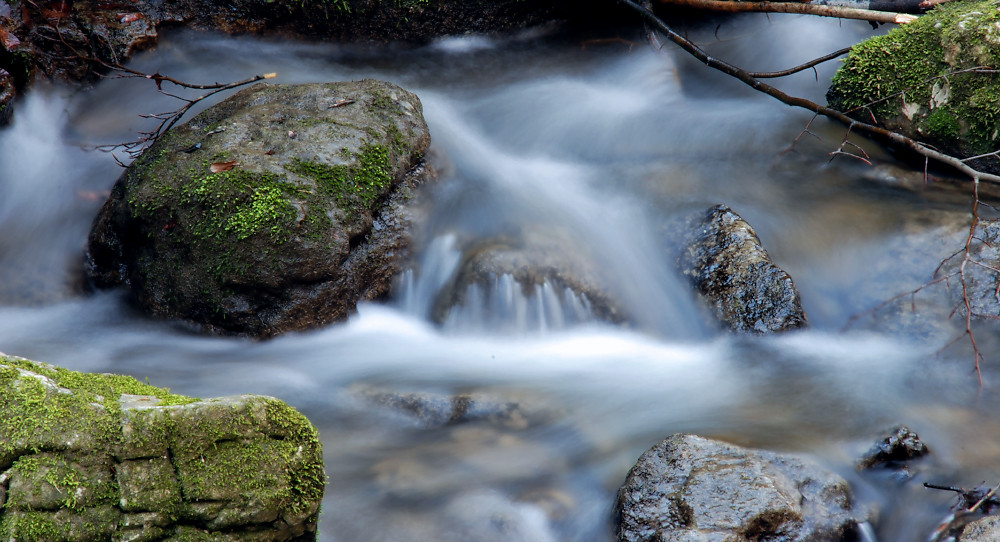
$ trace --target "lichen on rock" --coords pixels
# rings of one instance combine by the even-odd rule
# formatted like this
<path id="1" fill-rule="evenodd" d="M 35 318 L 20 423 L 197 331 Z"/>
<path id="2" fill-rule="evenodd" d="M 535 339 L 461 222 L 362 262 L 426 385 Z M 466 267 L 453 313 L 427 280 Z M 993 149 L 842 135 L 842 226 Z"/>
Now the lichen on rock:
<path id="1" fill-rule="evenodd" d="M 314 540 L 319 508 L 325 486 L 321 447 L 316 429 L 300 413 L 272 397 L 244 396 L 206 400 L 184 397 L 122 375 L 86 374 L 0 354 L 0 539 L 33 541 L 152 540 L 208 539 L 229 540 Z"/>
<path id="2" fill-rule="evenodd" d="M 128 284 L 138 303 L 153 314 L 192 321 L 212 331 L 266 337 L 290 330 L 305 329 L 346 318 L 359 299 L 374 299 L 387 293 L 393 276 L 399 272 L 408 242 L 406 202 L 410 189 L 427 176 L 421 164 L 430 140 L 418 97 L 390 83 L 365 79 L 357 82 L 296 85 L 258 85 L 244 90 L 168 132 L 132 164 L 116 184 L 91 231 L 88 256 L 89 277 L 99 287 Z"/>
<path id="3" fill-rule="evenodd" d="M 1000 84 L 993 70 L 1000 62 L 1000 12 L 992 0 L 966 1 L 941 4 L 917 20 L 854 46 L 849 57 L 834 77 L 827 98 L 832 107 L 865 122 L 872 122 L 930 144 L 943 151 L 961 157 L 971 157 L 995 151 L 1000 145 Z M 996 173 L 1000 171 L 1000 159 L 974 160 L 971 165 Z"/>

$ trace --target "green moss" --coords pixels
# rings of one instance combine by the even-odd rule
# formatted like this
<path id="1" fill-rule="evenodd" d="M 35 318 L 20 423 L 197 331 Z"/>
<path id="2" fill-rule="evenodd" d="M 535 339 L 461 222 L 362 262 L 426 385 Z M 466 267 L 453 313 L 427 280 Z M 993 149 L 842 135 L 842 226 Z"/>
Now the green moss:
<path id="1" fill-rule="evenodd" d="M 379 199 L 391 188 L 394 180 L 390 160 L 390 151 L 386 146 L 366 144 L 354 156 L 358 163 L 356 167 L 337 165 L 333 166 L 313 161 L 295 159 L 285 167 L 290 171 L 313 180 L 320 191 L 334 200 L 339 208 L 350 216 L 356 216 L 359 210 L 372 210 Z"/>
<path id="2" fill-rule="evenodd" d="M 830 105 L 842 111 L 849 112 L 866 109 L 877 117 L 895 115 L 904 99 L 907 103 L 925 103 L 929 101 L 931 87 L 926 81 L 947 67 L 940 59 L 943 55 L 938 33 L 932 24 L 919 24 L 919 20 L 913 23 L 895 28 L 886 35 L 874 37 L 853 47 L 845 64 L 834 76 L 832 85 L 837 91 Z"/>
<path id="3" fill-rule="evenodd" d="M 327 477 L 323 466 L 321 448 L 312 449 L 312 456 L 295 458 L 304 452 L 299 448 L 285 450 L 285 460 L 290 464 L 299 464 L 301 467 L 287 473 L 289 477 L 288 498 L 294 513 L 301 513 L 309 503 L 316 502 L 322 499 L 327 481 Z M 266 410 L 268 423 L 279 427 L 295 442 L 319 441 L 319 435 L 317 430 L 302 414 L 280 402 L 266 399 Z"/>
<path id="4" fill-rule="evenodd" d="M 948 153 L 966 156 L 990 152 L 1000 145 L 998 126 L 1000 122 L 1000 81 L 992 73 L 977 73 L 974 68 L 1000 65 L 1000 13 L 992 0 L 968 2 L 954 2 L 941 5 L 914 22 L 894 29 L 887 34 L 870 39 L 854 47 L 849 57 L 833 79 L 828 99 L 831 106 L 866 122 L 876 122 L 894 130 L 906 130 L 911 124 L 921 137 Z"/>
<path id="5" fill-rule="evenodd" d="M 195 175 L 180 186 L 181 201 L 195 210 L 189 228 L 196 237 L 202 239 L 228 239 L 232 237 L 240 241 L 259 234 L 269 234 L 273 240 L 280 243 L 286 241 L 293 230 L 297 211 L 288 196 L 297 192 L 295 188 L 276 175 L 234 169 L 229 171 L 199 176 Z M 154 189 L 169 190 L 166 185 L 154 185 Z"/>
<path id="6" fill-rule="evenodd" d="M 947 138 L 952 139 L 960 137 L 963 132 L 963 128 L 961 122 L 955 117 L 954 113 L 948 111 L 944 109 L 939 108 L 932 111 L 920 125 L 920 131 L 926 134 L 930 137 L 939 138 Z"/>
<path id="7" fill-rule="evenodd" d="M 86 375 L 14 357 L 0 356 L 0 384 L 5 385 L 0 401 L 0 470 L 9 472 L 18 485 L 12 484 L 0 518 L 0 540 L 105 540 L 125 524 L 121 520 L 123 510 L 144 512 L 155 505 L 155 511 L 179 520 L 204 521 L 204 507 L 231 528 L 252 521 L 250 509 L 265 507 L 293 516 L 307 514 L 315 523 L 315 512 L 326 484 L 318 432 L 306 418 L 289 406 L 272 398 L 252 397 L 218 404 L 214 401 L 160 409 L 130 408 L 126 425 L 118 398 L 121 394 L 152 395 L 177 404 L 193 401 L 126 377 L 111 375 Z M 110 453 L 120 454 L 117 474 L 111 470 Z M 129 479 L 129 494 L 119 488 L 117 481 Z M 42 503 L 43 513 L 32 512 L 31 503 Z M 213 502 L 226 503 L 213 512 Z"/>

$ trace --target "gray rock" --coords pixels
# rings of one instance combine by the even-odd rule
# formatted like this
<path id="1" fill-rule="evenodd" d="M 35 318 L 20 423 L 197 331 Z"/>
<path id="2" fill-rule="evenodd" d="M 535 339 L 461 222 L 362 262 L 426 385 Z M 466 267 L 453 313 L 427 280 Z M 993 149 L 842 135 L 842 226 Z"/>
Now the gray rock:
<path id="1" fill-rule="evenodd" d="M 905 426 L 900 426 L 891 430 L 890 434 L 879 441 L 859 460 L 859 468 L 866 469 L 896 464 L 919 458 L 929 453 L 927 446 L 920 439 L 917 434 Z"/>
<path id="2" fill-rule="evenodd" d="M 990 516 L 978 520 L 967 525 L 959 538 L 959 542 L 994 542 L 1000 539 L 1000 517 L 996 516 Z"/>
<path id="3" fill-rule="evenodd" d="M 838 476 L 794 457 L 744 448 L 692 435 L 678 434 L 666 439 L 643 454 L 620 489 L 615 507 L 618 540 L 630 542 L 651 541 L 745 541 L 750 540 L 789 541 L 840 541 L 855 532 L 858 523 L 851 511 L 851 492 L 846 482 Z"/>
<path id="4" fill-rule="evenodd" d="M 198 539 L 258 541 L 315 540 L 319 508 L 325 487 L 321 446 L 316 429 L 291 407 L 271 397 L 245 396 L 203 400 L 176 395 L 126 376 L 79 373 L 0 354 L 0 538 L 7 540 L 97 541 L 102 540 L 190 540 L 195 533 Z"/>
<path id="5" fill-rule="evenodd" d="M 681 240 L 682 249 L 678 259 L 678 267 L 681 273 L 688 277 L 706 301 L 717 320 L 733 330 L 760 334 L 786 331 L 806 326 L 808 321 L 802 308 L 799 294 L 790 276 L 772 262 L 752 227 L 728 207 L 720 205 L 710 209 L 705 215 L 688 226 L 685 238 Z"/>
<path id="6" fill-rule="evenodd" d="M 88 274 L 98 288 L 127 284 L 139 305 L 155 315 L 192 321 L 210 331 L 266 337 L 290 330 L 306 329 L 346 318 L 355 309 L 357 301 L 377 299 L 387 294 L 393 277 L 400 271 L 409 243 L 409 191 L 429 174 L 420 166 L 430 138 L 417 97 L 395 85 L 370 79 L 357 82 L 296 85 L 258 85 L 241 91 L 164 135 L 124 172 L 95 221 L 89 240 Z"/>

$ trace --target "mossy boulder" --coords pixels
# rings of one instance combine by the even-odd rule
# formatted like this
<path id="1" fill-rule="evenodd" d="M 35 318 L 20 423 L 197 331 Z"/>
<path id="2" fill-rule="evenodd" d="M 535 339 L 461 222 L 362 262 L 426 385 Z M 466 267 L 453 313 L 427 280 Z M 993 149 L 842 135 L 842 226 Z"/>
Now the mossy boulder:
<path id="1" fill-rule="evenodd" d="M 196 540 L 245 541 L 314 540 L 325 483 L 321 445 L 316 430 L 305 417 L 277 399 L 261 396 L 243 396 L 204 400 L 177 395 L 122 375 L 86 374 L 0 354 L 0 537 L 4 540 L 43 541 L 154 540 Z"/>
<path id="2" fill-rule="evenodd" d="M 994 0 L 970 1 L 944 3 L 917 20 L 854 46 L 847 60 L 834 77 L 827 96 L 830 106 L 866 122 L 872 122 L 929 144 L 950 154 L 962 157 L 971 157 L 993 152 L 1000 146 L 1000 82 L 994 70 L 1000 63 L 1000 11 Z M 971 161 L 972 166 L 1000 174 L 1000 159 L 992 158 Z"/>
<path id="3" fill-rule="evenodd" d="M 346 318 L 361 300 L 373 300 L 388 294 L 392 279 L 401 269 L 409 242 L 409 191 L 428 175 L 421 162 L 430 140 L 418 97 L 393 84 L 371 80 L 352 82 L 297 85 L 259 85 L 240 92 L 171 130 L 140 156 L 119 179 L 95 221 L 89 240 L 88 275 L 98 288 L 127 284 L 139 305 L 153 314 L 192 321 L 211 331 L 265 337 L 290 330 L 307 329 Z"/>

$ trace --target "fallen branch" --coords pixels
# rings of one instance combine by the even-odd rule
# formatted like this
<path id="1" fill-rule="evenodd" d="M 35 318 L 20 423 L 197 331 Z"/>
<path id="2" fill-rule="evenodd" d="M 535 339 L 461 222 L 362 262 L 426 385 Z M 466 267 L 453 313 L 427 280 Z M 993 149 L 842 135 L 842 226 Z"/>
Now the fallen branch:
<path id="1" fill-rule="evenodd" d="M 276 78 L 276 73 L 259 74 L 240 81 L 225 83 L 197 84 L 189 83 L 158 73 L 149 74 L 124 66 L 116 61 L 108 61 L 79 51 L 66 41 L 60 28 L 56 26 L 57 37 L 62 44 L 78 58 L 93 65 L 101 67 L 108 72 L 116 73 L 118 78 L 141 78 L 153 81 L 158 92 L 164 95 L 185 102 L 182 106 L 174 110 L 161 113 L 147 114 L 139 114 L 141 118 L 156 119 L 161 121 L 153 130 L 139 132 L 136 140 L 114 144 L 98 145 L 94 149 L 111 153 L 116 150 L 122 149 L 133 159 L 137 157 L 172 127 L 196 104 L 218 93 L 248 85 L 262 80 Z M 193 98 L 187 98 L 163 90 L 163 83 L 169 83 L 182 88 L 197 90 L 208 90 L 209 92 Z M 127 167 L 124 163 L 112 154 L 116 162 L 123 167 Z M 106 42 L 107 50 L 114 50 Z"/>
<path id="2" fill-rule="evenodd" d="M 157 119 L 161 121 L 153 130 L 139 132 L 139 136 L 136 140 L 120 143 L 95 146 L 98 151 L 111 152 L 119 149 L 125 151 L 130 157 L 134 159 L 172 127 L 196 104 L 218 93 L 244 86 L 259 81 L 276 77 L 276 73 L 257 75 L 240 81 L 223 84 L 219 83 L 200 85 L 187 83 L 159 74 L 147 74 L 115 64 L 107 64 L 112 70 L 124 72 L 123 77 L 147 78 L 154 81 L 157 87 L 157 91 L 165 95 L 185 102 L 182 106 L 174 110 L 162 113 L 138 115 L 143 118 Z M 197 89 L 209 89 L 211 91 L 194 98 L 187 98 L 166 92 L 162 88 L 162 82 L 168 82 L 184 88 Z M 116 161 L 121 165 L 125 165 L 115 157 Z"/>
<path id="3" fill-rule="evenodd" d="M 966 525 L 992 512 L 1000 506 L 1000 502 L 995 497 L 1000 488 L 1000 484 L 992 488 L 985 486 L 978 486 L 970 490 L 963 488 L 924 483 L 925 488 L 938 490 L 951 491 L 958 493 L 958 501 L 952 508 L 953 513 L 946 517 L 935 530 L 929 542 L 939 542 L 961 534 Z"/>
<path id="4" fill-rule="evenodd" d="M 660 2 L 678 6 L 726 12 L 754 12 L 803 14 L 838 18 L 862 20 L 879 23 L 905 24 L 916 20 L 917 16 L 911 14 L 855 8 L 833 5 L 823 5 L 807 3 L 759 1 L 700 0 L 660 0 Z"/>

